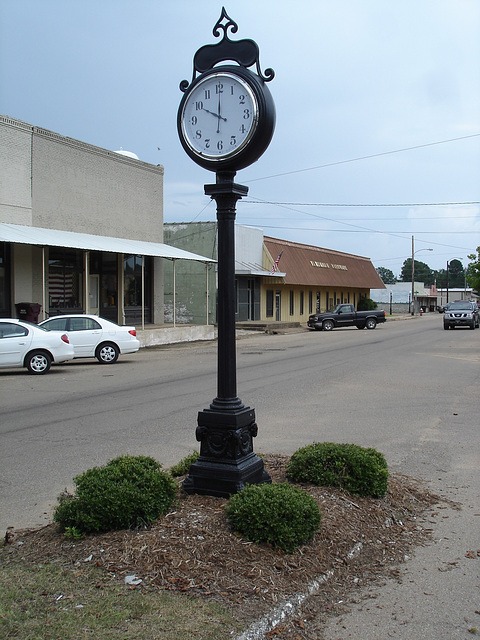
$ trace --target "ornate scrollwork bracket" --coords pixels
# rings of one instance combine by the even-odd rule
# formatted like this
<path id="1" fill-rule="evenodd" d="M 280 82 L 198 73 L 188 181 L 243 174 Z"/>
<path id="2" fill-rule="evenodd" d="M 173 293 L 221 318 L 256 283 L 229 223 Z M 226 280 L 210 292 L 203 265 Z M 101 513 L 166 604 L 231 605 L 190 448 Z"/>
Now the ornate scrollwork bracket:
<path id="1" fill-rule="evenodd" d="M 261 70 L 259 56 L 259 48 L 256 42 L 250 39 L 245 39 L 234 41 L 228 37 L 228 31 L 230 28 L 232 35 L 238 31 L 238 26 L 227 14 L 224 7 L 222 7 L 222 12 L 220 17 L 213 29 L 213 34 L 216 38 L 221 36 L 221 31 L 223 31 L 223 37 L 221 41 L 215 44 L 207 45 L 202 46 L 194 55 L 193 66 L 193 74 L 191 83 L 184 79 L 180 84 L 180 91 L 185 92 L 194 81 L 196 79 L 197 73 L 201 74 L 211 69 L 219 63 L 225 61 L 233 61 L 245 68 L 252 67 L 255 63 L 257 75 L 265 82 L 269 82 L 273 79 L 275 74 L 273 69 L 267 68 L 263 74 Z"/>

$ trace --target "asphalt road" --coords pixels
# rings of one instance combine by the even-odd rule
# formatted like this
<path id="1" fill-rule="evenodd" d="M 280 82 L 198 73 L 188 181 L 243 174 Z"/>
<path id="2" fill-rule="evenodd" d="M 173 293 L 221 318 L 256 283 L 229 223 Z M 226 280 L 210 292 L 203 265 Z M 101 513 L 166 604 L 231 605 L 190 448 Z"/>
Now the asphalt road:
<path id="1" fill-rule="evenodd" d="M 480 627 L 480 536 L 480 330 L 458 329 L 444 332 L 440 314 L 428 315 L 385 323 L 372 330 L 341 329 L 329 333 L 304 331 L 282 335 L 253 334 L 237 341 L 238 394 L 245 404 L 255 408 L 259 432 L 254 444 L 257 452 L 293 453 L 299 447 L 315 441 L 351 442 L 376 448 L 385 455 L 391 471 L 422 479 L 432 491 L 461 505 L 461 510 L 440 511 L 435 530 L 436 544 L 421 549 L 405 566 L 404 596 L 397 598 L 400 588 L 396 583 L 383 587 L 370 609 L 362 605 L 342 620 L 333 621 L 326 639 L 423 638 L 471 638 L 468 628 Z M 82 360 L 55 367 L 44 377 L 31 377 L 22 370 L 0 370 L 0 403 L 2 410 L 0 433 L 0 533 L 9 526 L 22 527 L 46 524 L 60 490 L 71 486 L 74 475 L 124 453 L 152 455 L 168 468 L 196 448 L 195 432 L 197 412 L 207 407 L 216 395 L 216 345 L 210 342 L 149 349 L 120 359 L 116 365 L 100 366 L 96 361 Z M 430 617 L 422 621 L 423 607 L 429 608 Z"/>

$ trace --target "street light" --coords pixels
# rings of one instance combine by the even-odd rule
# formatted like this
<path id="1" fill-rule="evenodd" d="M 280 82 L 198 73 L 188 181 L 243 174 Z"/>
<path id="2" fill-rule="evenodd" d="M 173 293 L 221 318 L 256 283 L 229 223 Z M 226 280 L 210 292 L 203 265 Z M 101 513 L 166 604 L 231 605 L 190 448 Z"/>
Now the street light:
<path id="1" fill-rule="evenodd" d="M 416 251 L 414 249 L 414 237 L 412 234 L 412 278 L 411 285 L 412 289 L 411 294 L 412 307 L 411 314 L 413 317 L 415 314 L 415 301 L 414 280 L 414 257 L 416 253 L 423 251 L 433 251 L 433 249 L 431 248 L 420 249 Z"/>

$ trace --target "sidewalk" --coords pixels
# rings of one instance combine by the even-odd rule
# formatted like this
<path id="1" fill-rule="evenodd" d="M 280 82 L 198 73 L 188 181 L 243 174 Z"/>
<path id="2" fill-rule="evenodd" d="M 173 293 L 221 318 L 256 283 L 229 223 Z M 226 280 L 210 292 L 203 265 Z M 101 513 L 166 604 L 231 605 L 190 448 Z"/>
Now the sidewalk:
<path id="1" fill-rule="evenodd" d="M 217 325 L 186 325 L 178 324 L 174 327 L 171 323 L 162 325 L 147 325 L 143 330 L 137 326 L 137 336 L 142 347 L 148 347 L 185 342 L 205 341 L 217 339 Z M 257 322 L 253 321 L 236 323 L 236 331 L 237 337 L 253 334 L 263 333 L 272 334 L 280 334 L 300 332 L 309 330 L 305 323 L 293 322 Z M 387 322 L 409 319 L 420 317 L 408 315 L 387 316 Z"/>

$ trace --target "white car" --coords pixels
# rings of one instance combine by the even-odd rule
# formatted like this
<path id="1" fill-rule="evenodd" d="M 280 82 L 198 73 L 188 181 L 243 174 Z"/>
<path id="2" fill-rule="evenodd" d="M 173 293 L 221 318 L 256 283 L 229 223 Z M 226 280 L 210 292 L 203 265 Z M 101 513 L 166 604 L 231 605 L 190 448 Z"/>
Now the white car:
<path id="1" fill-rule="evenodd" d="M 43 321 L 38 325 L 47 329 L 66 332 L 74 348 L 75 358 L 96 357 L 101 364 L 111 364 L 117 361 L 119 354 L 133 353 L 139 350 L 140 343 L 136 336 L 136 329 L 132 326 L 121 326 L 115 323 L 95 315 L 81 314 L 71 314 L 51 317 Z"/>
<path id="2" fill-rule="evenodd" d="M 52 363 L 59 363 L 74 359 L 74 348 L 65 332 L 51 331 L 28 322 L 9 318 L 1 318 L 0 323 L 0 368 L 13 367 L 26 367 L 31 374 L 44 374 L 48 372 Z"/>

